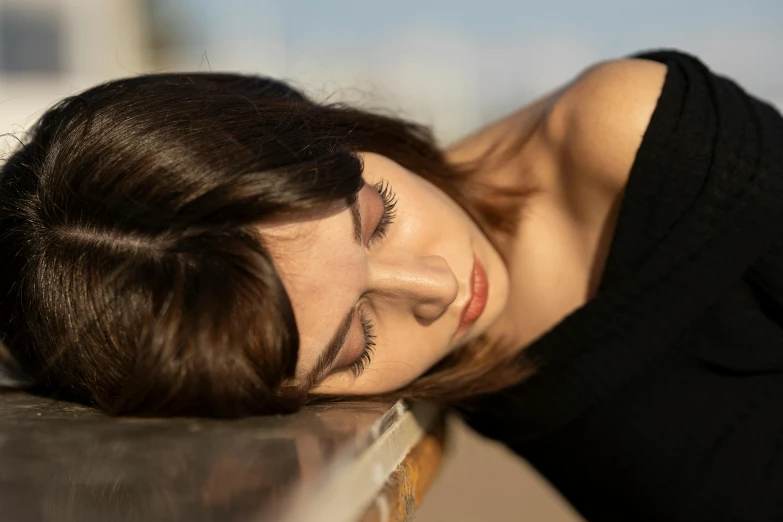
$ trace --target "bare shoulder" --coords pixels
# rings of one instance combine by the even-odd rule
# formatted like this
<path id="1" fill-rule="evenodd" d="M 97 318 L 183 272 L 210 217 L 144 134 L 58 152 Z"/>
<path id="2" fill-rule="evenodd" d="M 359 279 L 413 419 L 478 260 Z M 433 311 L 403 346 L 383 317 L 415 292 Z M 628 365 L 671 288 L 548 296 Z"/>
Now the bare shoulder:
<path id="1" fill-rule="evenodd" d="M 644 59 L 623 59 L 599 63 L 585 70 L 564 91 L 547 116 L 546 132 L 566 171 L 589 177 L 613 190 L 622 190 L 627 181 L 628 175 L 661 93 L 665 80 L 667 69 L 665 65 Z"/>

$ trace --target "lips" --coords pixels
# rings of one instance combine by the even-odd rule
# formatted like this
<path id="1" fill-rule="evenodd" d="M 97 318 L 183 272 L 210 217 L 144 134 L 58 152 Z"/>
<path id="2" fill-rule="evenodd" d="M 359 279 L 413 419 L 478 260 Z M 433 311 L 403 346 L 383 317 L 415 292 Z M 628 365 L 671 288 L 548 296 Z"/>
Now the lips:
<path id="1" fill-rule="evenodd" d="M 480 317 L 483 312 L 487 302 L 488 290 L 488 279 L 484 268 L 478 258 L 474 255 L 474 261 L 473 268 L 470 279 L 470 289 L 471 295 L 461 314 L 459 326 L 455 335 L 459 335 L 465 331 Z"/>

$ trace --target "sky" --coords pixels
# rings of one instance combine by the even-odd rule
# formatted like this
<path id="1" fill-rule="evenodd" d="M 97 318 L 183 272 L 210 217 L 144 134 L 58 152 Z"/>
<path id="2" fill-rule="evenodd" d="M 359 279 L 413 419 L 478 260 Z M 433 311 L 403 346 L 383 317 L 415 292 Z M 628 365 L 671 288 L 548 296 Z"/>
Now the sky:
<path id="1" fill-rule="evenodd" d="M 595 61 L 625 56 L 646 49 L 669 47 L 695 53 L 716 71 L 731 76 L 755 94 L 783 106 L 783 3 L 779 0 L 661 0 L 643 2 L 631 0 L 557 0 L 532 2 L 509 0 L 397 0 L 393 2 L 363 0 L 155 0 L 174 18 L 188 27 L 190 45 L 181 55 L 180 67 L 240 70 L 286 78 L 316 93 L 386 106 L 435 126 L 436 131 L 447 140 L 536 98 L 566 81 Z"/>
<path id="2" fill-rule="evenodd" d="M 321 99 L 341 100 L 392 111 L 430 125 L 444 142 L 456 139 L 487 122 L 512 111 L 568 81 L 592 63 L 655 48 L 677 48 L 699 56 L 716 71 L 736 79 L 751 92 L 783 107 L 783 0 L 588 0 L 393 0 L 125 0 L 114 5 L 152 5 L 165 34 L 181 34 L 186 37 L 165 68 L 180 70 L 221 70 L 263 74 L 289 80 Z M 70 4 L 84 7 L 67 11 L 80 22 L 71 31 L 97 38 L 73 38 L 84 46 L 72 58 L 86 76 L 74 79 L 74 85 L 99 81 L 98 76 L 136 74 L 146 71 L 130 58 L 116 27 L 102 18 L 109 10 L 102 0 L 69 0 Z M 26 88 L 18 87 L 12 97 L 18 114 L 0 119 L 24 123 L 26 108 L 44 106 L 43 98 L 62 96 L 62 87 L 47 89 L 38 81 L 39 97 L 25 105 Z M 3 0 L 46 9 L 62 0 Z"/>

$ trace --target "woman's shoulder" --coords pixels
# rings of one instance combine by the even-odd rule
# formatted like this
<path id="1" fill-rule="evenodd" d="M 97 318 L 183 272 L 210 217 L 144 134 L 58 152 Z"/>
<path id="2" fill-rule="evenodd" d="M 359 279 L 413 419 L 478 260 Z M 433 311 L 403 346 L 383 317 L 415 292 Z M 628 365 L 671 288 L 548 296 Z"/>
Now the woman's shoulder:
<path id="1" fill-rule="evenodd" d="M 531 103 L 480 129 L 454 144 L 446 150 L 447 159 L 456 163 L 477 160 L 494 145 L 518 145 L 522 136 L 525 149 L 530 147 L 535 158 L 545 157 L 548 173 L 537 176 L 534 184 L 545 191 L 550 188 L 554 191 L 581 191 L 586 184 L 606 187 L 613 193 L 620 192 L 625 187 L 631 166 L 661 94 L 667 73 L 667 66 L 656 61 L 639 58 L 627 58 L 601 62 L 588 67 L 570 81 Z M 527 139 L 536 135 L 538 139 Z"/>
<path id="2" fill-rule="evenodd" d="M 563 91 L 548 113 L 542 131 L 546 133 L 566 179 L 578 177 L 578 185 L 588 181 L 603 185 L 613 192 L 621 192 L 626 185 L 631 168 L 661 94 L 667 74 L 667 66 L 659 62 L 637 58 L 630 58 L 602 62 L 591 66 L 578 75 Z"/>
<path id="3" fill-rule="evenodd" d="M 535 151 L 536 155 L 554 159 L 560 170 L 571 179 L 578 177 L 580 185 L 587 181 L 605 184 L 614 190 L 621 190 L 625 185 L 631 165 L 661 93 L 667 72 L 666 64 L 639 58 L 629 58 L 606 61 L 589 66 L 572 80 L 531 103 L 480 129 L 449 147 L 446 152 L 448 159 L 457 163 L 475 160 L 494 145 L 507 143 L 516 146 L 521 136 L 531 136 L 531 132 L 538 135 L 539 140 L 524 140 L 525 145 L 538 141 Z M 546 185 L 551 182 L 560 183 L 559 176 L 543 176 L 541 182 Z"/>

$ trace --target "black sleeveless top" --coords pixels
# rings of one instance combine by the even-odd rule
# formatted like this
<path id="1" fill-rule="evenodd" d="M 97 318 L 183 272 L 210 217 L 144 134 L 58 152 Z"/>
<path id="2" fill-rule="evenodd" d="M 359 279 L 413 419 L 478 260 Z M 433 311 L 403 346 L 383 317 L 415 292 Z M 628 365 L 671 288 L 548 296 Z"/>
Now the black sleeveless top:
<path id="1" fill-rule="evenodd" d="M 597 295 L 524 350 L 541 364 L 538 372 L 525 382 L 501 392 L 475 399 L 461 411 L 470 425 L 482 433 L 499 440 L 532 463 L 589 521 L 783 521 L 783 118 L 770 106 L 748 95 L 732 81 L 713 74 L 697 58 L 669 51 L 638 55 L 669 66 L 664 87 L 634 163 L 623 200 L 606 268 Z"/>

